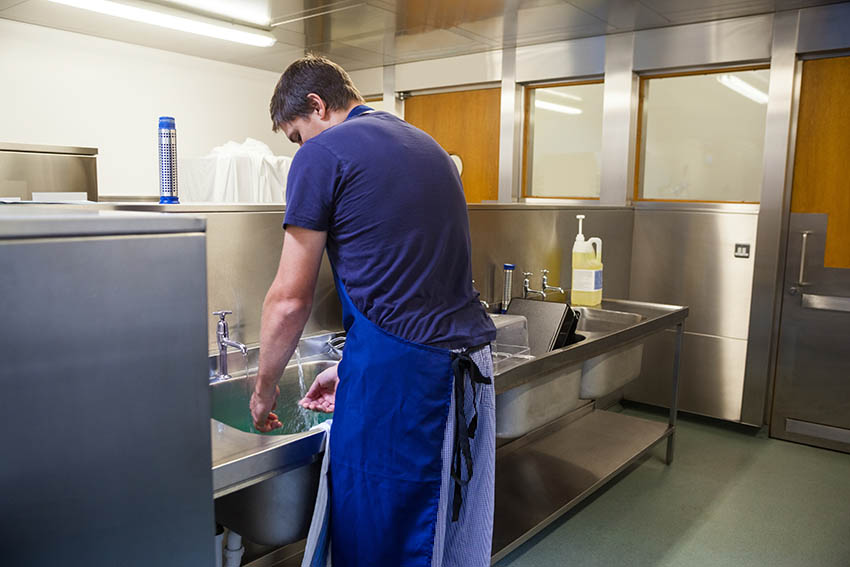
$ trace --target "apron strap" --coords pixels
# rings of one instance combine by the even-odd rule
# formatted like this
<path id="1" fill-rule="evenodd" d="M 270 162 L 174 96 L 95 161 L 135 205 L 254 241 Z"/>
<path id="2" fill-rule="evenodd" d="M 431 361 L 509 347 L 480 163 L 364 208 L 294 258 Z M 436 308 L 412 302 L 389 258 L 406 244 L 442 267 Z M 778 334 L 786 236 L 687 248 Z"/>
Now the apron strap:
<path id="1" fill-rule="evenodd" d="M 454 491 L 452 521 L 458 521 L 462 500 L 462 487 L 468 483 L 473 473 L 473 464 L 469 439 L 474 439 L 478 423 L 476 392 L 476 384 L 492 384 L 491 379 L 483 375 L 476 364 L 469 355 L 468 349 L 459 352 L 452 352 L 452 369 L 454 376 L 455 410 L 455 421 L 453 447 L 451 475 L 454 483 Z M 465 374 L 470 376 L 472 387 L 473 415 L 468 425 L 464 414 L 465 398 Z M 466 461 L 466 475 L 463 474 L 463 460 Z"/>

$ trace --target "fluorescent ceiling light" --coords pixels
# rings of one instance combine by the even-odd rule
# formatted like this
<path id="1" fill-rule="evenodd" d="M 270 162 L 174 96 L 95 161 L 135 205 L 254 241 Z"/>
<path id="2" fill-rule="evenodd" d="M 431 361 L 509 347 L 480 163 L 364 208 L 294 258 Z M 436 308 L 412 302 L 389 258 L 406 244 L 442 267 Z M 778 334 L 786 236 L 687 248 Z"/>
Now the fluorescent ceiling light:
<path id="1" fill-rule="evenodd" d="M 179 4 L 206 13 L 222 16 L 243 22 L 265 27 L 269 27 L 270 21 L 269 4 L 267 0 L 171 0 L 171 4 Z"/>
<path id="2" fill-rule="evenodd" d="M 535 100 L 535 107 L 560 113 L 574 115 L 581 114 L 583 111 L 580 109 L 564 105 L 543 101 L 539 100 Z"/>
<path id="3" fill-rule="evenodd" d="M 764 92 L 760 90 L 736 76 L 726 74 L 717 76 L 718 81 L 728 88 L 760 104 L 766 104 L 768 101 L 768 95 Z"/>
<path id="4" fill-rule="evenodd" d="M 553 95 L 559 97 L 577 101 L 583 101 L 582 97 L 575 95 L 554 90 L 545 89 L 541 89 L 540 92 L 547 95 Z"/>
<path id="5" fill-rule="evenodd" d="M 129 4 L 114 2 L 110 0 L 51 0 L 52 2 L 89 10 L 99 13 L 176 30 L 259 47 L 266 47 L 276 44 L 276 39 L 270 34 L 239 27 L 230 24 L 220 23 L 209 23 L 205 21 L 188 17 L 175 15 L 162 11 L 150 9 L 136 4 Z"/>

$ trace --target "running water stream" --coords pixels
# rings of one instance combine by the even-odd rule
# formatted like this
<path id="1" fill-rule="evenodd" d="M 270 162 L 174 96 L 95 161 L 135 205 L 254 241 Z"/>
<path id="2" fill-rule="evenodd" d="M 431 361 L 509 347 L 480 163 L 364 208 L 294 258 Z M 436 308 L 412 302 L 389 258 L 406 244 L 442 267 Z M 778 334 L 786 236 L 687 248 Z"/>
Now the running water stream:
<path id="1" fill-rule="evenodd" d="M 300 353 L 300 348 L 296 346 L 295 353 L 295 358 L 298 370 L 299 383 L 301 396 L 299 401 L 305 397 L 310 386 L 311 385 L 306 384 Z M 305 409 L 298 403 L 298 408 L 305 425 L 305 431 L 318 424 L 318 415 L 311 410 Z"/>

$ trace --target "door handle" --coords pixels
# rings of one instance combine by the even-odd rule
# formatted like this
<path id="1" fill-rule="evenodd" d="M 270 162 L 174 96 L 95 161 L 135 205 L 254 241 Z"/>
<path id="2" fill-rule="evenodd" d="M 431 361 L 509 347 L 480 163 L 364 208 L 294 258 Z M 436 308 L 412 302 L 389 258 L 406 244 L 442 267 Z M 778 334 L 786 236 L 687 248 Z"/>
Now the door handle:
<path id="1" fill-rule="evenodd" d="M 813 231 L 805 230 L 800 233 L 802 238 L 801 244 L 800 267 L 797 282 L 789 290 L 792 295 L 795 295 L 800 292 L 801 288 L 811 285 L 811 282 L 805 282 L 805 269 L 808 240 L 809 235 L 813 234 Z"/>

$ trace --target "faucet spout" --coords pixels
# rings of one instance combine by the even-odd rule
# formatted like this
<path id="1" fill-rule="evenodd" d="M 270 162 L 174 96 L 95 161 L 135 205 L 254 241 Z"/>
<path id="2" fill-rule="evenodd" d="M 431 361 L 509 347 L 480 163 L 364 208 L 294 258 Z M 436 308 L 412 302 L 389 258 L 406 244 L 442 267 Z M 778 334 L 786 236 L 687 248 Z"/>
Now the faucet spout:
<path id="1" fill-rule="evenodd" d="M 549 285 L 548 280 L 549 269 L 542 269 L 542 289 L 544 293 L 551 291 L 556 292 L 562 295 L 566 296 L 565 290 L 561 287 Z"/>
<path id="2" fill-rule="evenodd" d="M 531 272 L 523 272 L 524 277 L 523 286 L 523 298 L 528 298 L 529 295 L 536 295 L 540 296 L 542 300 L 546 300 L 546 294 L 545 290 L 535 290 L 530 287 L 530 278 L 532 274 Z"/>
<path id="3" fill-rule="evenodd" d="M 232 340 L 228 338 L 223 338 L 221 341 L 223 345 L 234 348 L 240 351 L 243 355 L 247 354 L 247 346 L 242 343 Z"/>

